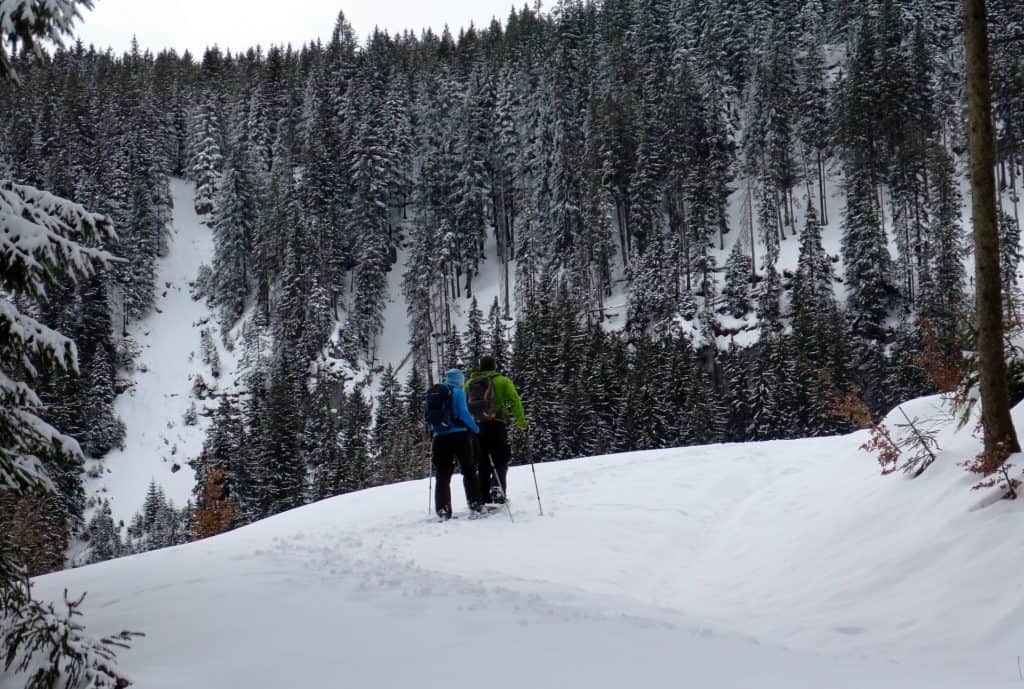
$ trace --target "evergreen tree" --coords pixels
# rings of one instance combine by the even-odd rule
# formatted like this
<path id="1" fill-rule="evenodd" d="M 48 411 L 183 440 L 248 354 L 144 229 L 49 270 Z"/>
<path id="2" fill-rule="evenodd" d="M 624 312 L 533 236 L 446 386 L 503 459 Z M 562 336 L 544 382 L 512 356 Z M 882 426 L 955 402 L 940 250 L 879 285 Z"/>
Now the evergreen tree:
<path id="1" fill-rule="evenodd" d="M 341 459 L 339 440 L 339 420 L 342 410 L 337 407 L 334 401 L 332 390 L 338 388 L 343 381 L 334 381 L 324 372 L 319 372 L 315 379 L 308 413 L 302 439 L 302 448 L 308 475 L 311 477 L 310 496 L 311 500 L 320 500 L 336 495 Z"/>
<path id="2" fill-rule="evenodd" d="M 256 513 L 260 517 L 270 516 L 303 505 L 305 493 L 305 469 L 300 450 L 304 413 L 304 391 L 306 384 L 305 368 L 293 346 L 283 342 L 278 348 L 269 371 L 265 413 L 258 418 L 259 429 L 255 434 L 260 443 L 254 449 L 256 463 L 251 469 Z"/>
<path id="3" fill-rule="evenodd" d="M 838 349 L 842 340 L 840 336 L 840 314 L 834 297 L 832 264 L 822 245 L 821 228 L 813 205 L 808 204 L 806 219 L 800 238 L 800 248 L 796 273 L 793 280 L 791 298 L 794 345 L 805 365 L 813 369 L 821 368 L 836 376 L 843 358 Z"/>
<path id="4" fill-rule="evenodd" d="M 208 95 L 200 104 L 199 109 L 194 116 L 191 147 L 190 177 L 196 182 L 195 209 L 200 215 L 209 213 L 214 209 L 223 159 L 223 152 L 220 134 L 220 123 L 216 100 L 212 95 Z"/>
<path id="5" fill-rule="evenodd" d="M 741 318 L 750 310 L 750 283 L 752 272 L 752 262 L 741 241 L 736 241 L 730 253 L 726 266 L 726 279 L 723 293 L 729 313 L 736 318 Z"/>
<path id="6" fill-rule="evenodd" d="M 243 313 L 252 286 L 252 256 L 255 226 L 257 221 L 256 190 L 251 178 L 248 162 L 241 148 L 237 148 L 231 157 L 224 173 L 214 211 L 213 229 L 215 242 L 213 266 L 215 300 L 220 308 L 223 327 L 226 332 Z"/>
<path id="7" fill-rule="evenodd" d="M 389 365 L 382 376 L 374 418 L 372 437 L 373 455 L 376 457 L 374 483 L 392 483 L 407 478 L 407 468 L 411 464 L 410 459 L 406 454 L 409 450 L 408 431 L 402 406 L 401 389 L 393 368 Z"/>
<path id="8" fill-rule="evenodd" d="M 881 338 L 884 321 L 893 303 L 891 280 L 891 257 L 888 250 L 885 233 L 879 220 L 875 203 L 876 198 L 867 169 L 855 167 L 847 171 L 845 183 L 847 205 L 844 222 L 842 247 L 848 297 L 848 308 L 855 332 L 866 338 Z"/>
<path id="9" fill-rule="evenodd" d="M 506 335 L 506 326 L 496 297 L 490 308 L 487 321 L 488 325 L 489 344 L 488 351 L 495 360 L 497 369 L 502 370 L 509 364 L 508 343 Z"/>
<path id="10" fill-rule="evenodd" d="M 370 436 L 372 417 L 370 406 L 361 387 L 357 385 L 345 401 L 340 427 L 340 470 L 336 487 L 339 493 L 347 493 L 368 487 L 375 472 L 371 455 L 371 443 Z"/>
<path id="11" fill-rule="evenodd" d="M 122 556 L 124 546 L 119 535 L 118 530 L 113 521 L 109 501 L 104 500 L 98 511 L 94 515 L 86 528 L 86 532 L 90 548 L 88 562 L 93 563 L 100 562 Z"/>
<path id="12" fill-rule="evenodd" d="M 955 169 L 948 153 L 944 149 L 937 147 L 932 150 L 929 176 L 932 186 L 931 196 L 933 204 L 927 244 L 922 247 L 922 252 L 931 262 L 922 273 L 920 313 L 930 320 L 940 341 L 948 346 L 953 344 L 960 322 L 967 310 L 967 298 L 965 292 L 966 275 L 963 260 L 966 243 L 961 218 L 962 201 L 955 180 Z M 1004 242 L 1004 256 L 1011 255 L 1015 242 Z M 1012 282 L 1006 282 L 1008 292 Z"/>
<path id="13" fill-rule="evenodd" d="M 465 353 L 464 360 L 467 367 L 473 370 L 477 367 L 482 356 L 489 353 L 491 348 L 487 340 L 487 334 L 484 328 L 483 314 L 479 308 L 475 295 L 471 301 L 467 322 L 467 327 L 463 338 Z"/>

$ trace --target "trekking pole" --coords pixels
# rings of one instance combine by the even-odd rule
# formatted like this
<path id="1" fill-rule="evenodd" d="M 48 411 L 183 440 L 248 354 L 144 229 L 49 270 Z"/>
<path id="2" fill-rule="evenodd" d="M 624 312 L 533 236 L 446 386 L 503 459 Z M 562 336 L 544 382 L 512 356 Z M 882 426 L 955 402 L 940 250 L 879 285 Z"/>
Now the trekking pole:
<path id="1" fill-rule="evenodd" d="M 501 478 L 496 468 L 493 458 L 488 453 L 488 458 L 491 464 L 492 470 L 502 495 L 503 501 L 510 521 L 515 522 L 512 514 L 506 489 L 502 484 Z"/>
<path id="2" fill-rule="evenodd" d="M 532 452 L 532 442 L 529 434 L 529 430 L 527 429 L 527 456 L 531 467 L 539 509 L 539 516 L 543 516 L 543 512 L 539 490 L 539 486 L 535 469 Z"/>
<path id="3" fill-rule="evenodd" d="M 428 433 L 424 430 L 423 441 L 423 452 L 424 460 L 428 465 L 428 514 L 433 514 L 433 504 L 432 490 L 433 468 L 432 462 L 430 461 L 428 449 L 429 448 Z"/>

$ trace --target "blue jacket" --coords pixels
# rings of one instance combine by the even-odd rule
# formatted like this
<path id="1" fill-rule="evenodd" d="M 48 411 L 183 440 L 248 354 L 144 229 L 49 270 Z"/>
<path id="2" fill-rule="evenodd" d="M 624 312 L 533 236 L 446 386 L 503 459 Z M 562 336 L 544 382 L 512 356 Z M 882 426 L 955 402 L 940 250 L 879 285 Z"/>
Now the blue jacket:
<path id="1" fill-rule="evenodd" d="M 458 369 L 452 369 L 446 372 L 445 384 L 451 389 L 452 397 L 452 417 L 457 421 L 461 421 L 463 425 L 455 425 L 447 430 L 438 432 L 431 430 L 433 437 L 465 432 L 469 430 L 475 433 L 479 433 L 480 429 L 470 413 L 468 408 L 466 395 L 463 389 L 464 381 L 464 374 Z"/>

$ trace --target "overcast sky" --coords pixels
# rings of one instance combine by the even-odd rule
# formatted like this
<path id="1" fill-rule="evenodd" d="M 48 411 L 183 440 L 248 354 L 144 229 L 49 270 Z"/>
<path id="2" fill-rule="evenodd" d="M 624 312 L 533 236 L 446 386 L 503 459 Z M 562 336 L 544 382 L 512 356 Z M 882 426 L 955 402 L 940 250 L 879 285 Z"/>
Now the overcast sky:
<path id="1" fill-rule="evenodd" d="M 297 46 L 319 37 L 325 42 L 329 39 L 339 10 L 343 10 L 362 42 L 376 25 L 394 34 L 409 27 L 417 33 L 428 26 L 439 32 L 447 23 L 456 37 L 460 26 L 486 26 L 494 15 L 504 22 L 512 6 L 521 7 L 525 0 L 373 0 L 96 0 L 94 10 L 83 12 L 83 21 L 77 25 L 77 35 L 85 44 L 94 43 L 99 48 L 111 47 L 118 53 L 127 50 L 133 34 L 137 36 L 141 47 L 156 52 L 166 47 L 173 47 L 180 53 L 187 49 L 200 56 L 204 48 L 214 44 L 234 52 L 254 46 L 291 43 Z"/>

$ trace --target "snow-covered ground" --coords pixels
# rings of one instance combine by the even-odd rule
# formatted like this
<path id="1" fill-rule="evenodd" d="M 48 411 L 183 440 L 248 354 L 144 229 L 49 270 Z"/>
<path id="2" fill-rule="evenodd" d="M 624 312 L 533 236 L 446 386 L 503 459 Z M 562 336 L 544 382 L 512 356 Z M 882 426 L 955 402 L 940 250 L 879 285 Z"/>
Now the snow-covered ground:
<path id="1" fill-rule="evenodd" d="M 537 465 L 545 516 L 539 516 L 529 467 L 514 468 L 510 477 L 515 523 L 500 512 L 480 522 L 463 518 L 439 525 L 428 516 L 428 482 L 419 481 L 363 491 L 295 510 L 213 539 L 42 577 L 35 582 L 38 596 L 57 598 L 64 588 L 89 592 L 85 607 L 89 629 L 97 634 L 127 628 L 148 634 L 120 656 L 122 665 L 145 689 L 245 687 L 538 687 L 897 688 L 1019 687 L 1018 656 L 1024 652 L 1024 580 L 1020 577 L 1024 503 L 988 503 L 956 463 L 977 451 L 977 440 L 950 428 L 940 435 L 941 459 L 919 478 L 881 477 L 875 459 L 858 449 L 866 435 L 701 447 L 619 455 Z M 937 397 L 905 404 L 911 417 L 934 413 Z M 457 511 L 465 513 L 458 480 L 452 482 Z M 1016 409 L 1015 421 L 1024 425 L 1024 409 Z"/>
<path id="2" fill-rule="evenodd" d="M 168 254 L 157 261 L 155 311 L 129 327 L 129 333 L 141 349 L 132 376 L 135 385 L 116 399 L 115 412 L 125 421 L 127 434 L 123 450 L 114 450 L 96 463 L 102 473 L 101 478 L 88 480 L 87 491 L 100 500 L 109 499 L 115 523 L 122 520 L 127 524 L 142 504 L 150 481 L 155 480 L 179 508 L 190 498 L 195 476 L 187 462 L 199 454 L 209 419 L 199 413 L 196 425 L 186 425 L 183 418 L 193 402 L 201 413 L 205 404 L 192 397 L 194 377 L 201 374 L 211 387 L 223 384 L 211 376 L 209 367 L 202 362 L 200 335 L 203 328 L 209 327 L 218 348 L 222 372 L 220 381 L 231 381 L 235 367 L 234 355 L 224 349 L 216 322 L 205 302 L 192 300 L 190 282 L 195 280 L 199 266 L 212 261 L 213 243 L 211 232 L 194 210 L 194 184 L 172 178 L 173 218 Z"/>

